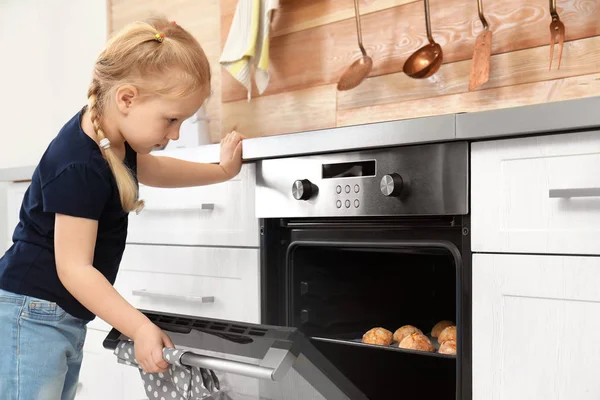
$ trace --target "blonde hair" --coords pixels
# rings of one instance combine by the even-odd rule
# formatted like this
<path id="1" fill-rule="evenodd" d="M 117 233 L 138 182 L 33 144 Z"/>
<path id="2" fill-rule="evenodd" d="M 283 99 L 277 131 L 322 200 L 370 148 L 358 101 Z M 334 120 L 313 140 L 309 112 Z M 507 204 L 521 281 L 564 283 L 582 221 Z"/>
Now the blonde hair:
<path id="1" fill-rule="evenodd" d="M 88 91 L 88 107 L 98 143 L 106 137 L 100 121 L 108 103 L 119 86 L 126 84 L 134 85 L 140 93 L 164 95 L 185 96 L 202 87 L 210 93 L 210 67 L 206 55 L 197 40 L 188 32 L 178 25 L 163 18 L 156 17 L 147 20 L 130 24 L 109 40 L 97 59 Z M 116 181 L 123 209 L 127 212 L 134 211 L 139 212 L 143 207 L 143 201 L 139 200 L 138 188 L 132 173 L 112 149 L 108 148 L 102 150 Z"/>

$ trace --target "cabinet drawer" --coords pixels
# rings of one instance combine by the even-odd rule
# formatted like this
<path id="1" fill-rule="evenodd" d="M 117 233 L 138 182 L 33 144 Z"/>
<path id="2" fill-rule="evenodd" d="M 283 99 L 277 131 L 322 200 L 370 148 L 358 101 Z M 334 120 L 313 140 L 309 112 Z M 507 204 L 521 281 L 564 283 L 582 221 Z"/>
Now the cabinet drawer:
<path id="1" fill-rule="evenodd" d="M 172 244 L 181 245 L 215 245 L 259 247 L 259 232 L 258 221 L 255 217 L 254 196 L 255 180 L 254 165 L 244 165 L 239 175 L 231 180 L 218 184 L 198 187 L 169 189 L 140 186 L 140 198 L 144 199 L 146 206 L 138 216 L 134 213 L 130 214 L 128 237 L 128 243 Z"/>
<path id="2" fill-rule="evenodd" d="M 474 143 L 472 149 L 472 247 L 474 251 L 556 254 L 600 254 L 600 132 L 589 132 Z"/>
<path id="3" fill-rule="evenodd" d="M 141 309 L 242 321 L 256 323 L 260 322 L 259 255 L 259 249 L 242 249 L 130 245 L 125 252 L 115 287 L 121 295 L 137 308 Z"/>

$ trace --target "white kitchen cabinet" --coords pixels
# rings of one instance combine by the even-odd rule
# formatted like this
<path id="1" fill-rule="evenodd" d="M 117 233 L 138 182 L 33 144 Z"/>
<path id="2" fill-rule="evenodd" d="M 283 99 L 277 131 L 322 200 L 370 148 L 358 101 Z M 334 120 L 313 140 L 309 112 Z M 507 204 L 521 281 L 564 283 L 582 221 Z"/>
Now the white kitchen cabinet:
<path id="1" fill-rule="evenodd" d="M 188 246 L 128 245 L 124 254 L 115 287 L 131 304 L 140 309 L 258 323 L 260 317 L 259 250 L 254 248 L 199 247 Z M 119 364 L 112 352 L 102 347 L 102 343 L 111 328 L 97 317 L 89 326 L 84 348 L 84 358 L 76 400 L 97 400 L 114 399 L 131 400 L 146 399 L 142 381 L 136 368 Z M 203 303 L 201 297 L 213 297 L 213 302 Z"/>
<path id="2" fill-rule="evenodd" d="M 195 187 L 169 189 L 140 186 L 140 198 L 145 201 L 145 207 L 139 215 L 131 213 L 129 219 L 128 243 L 222 246 L 259 247 L 259 230 L 258 221 L 255 216 L 254 198 L 255 184 L 255 165 L 246 163 L 237 177 L 219 184 Z"/>
<path id="3" fill-rule="evenodd" d="M 214 247 L 140 245 L 128 244 L 124 253 L 115 285 L 120 294 L 135 307 L 139 309 L 221 319 L 229 319 L 252 323 L 260 323 L 260 250 L 253 248 L 238 248 Z M 112 328 L 101 319 L 97 318 L 87 326 L 107 331 Z"/>
<path id="4" fill-rule="evenodd" d="M 474 252 L 493 252 L 555 254 L 587 254 L 600 255 L 600 131 L 479 142 L 472 144 L 471 160 L 472 248 Z"/>
<path id="5" fill-rule="evenodd" d="M 6 225 L 4 228 L 4 241 L 3 245 L 8 249 L 12 244 L 12 236 L 19 221 L 19 215 L 22 202 L 24 195 L 30 184 L 30 182 L 11 182 L 7 184 L 5 191 L 6 200 L 5 205 L 6 206 L 4 210 L 5 214 Z"/>
<path id="6" fill-rule="evenodd" d="M 259 249 L 236 248 L 177 246 L 128 245 L 124 254 L 115 286 L 122 296 L 137 308 L 141 309 L 220 319 L 228 319 L 254 323 L 260 323 Z"/>
<path id="7" fill-rule="evenodd" d="M 76 400 L 146 400 L 143 383 L 137 368 L 117 363 L 117 358 L 111 351 L 104 348 L 101 344 L 108 333 L 89 328 L 84 346 L 84 356 L 80 374 Z"/>
<path id="8" fill-rule="evenodd" d="M 473 400 L 596 400 L 600 398 L 600 380 L 597 375 L 600 370 L 600 349 L 595 339 L 600 329 L 600 291 L 597 286 L 600 281 L 600 257 L 553 256 L 474 254 L 473 259 Z"/>
<path id="9" fill-rule="evenodd" d="M 127 366 L 120 365 L 121 372 L 122 386 L 122 390 L 121 395 L 123 400 L 149 400 L 144 389 L 144 384 L 142 379 L 140 375 L 140 371 L 137 367 Z M 116 361 L 116 356 L 112 355 L 114 356 Z"/>

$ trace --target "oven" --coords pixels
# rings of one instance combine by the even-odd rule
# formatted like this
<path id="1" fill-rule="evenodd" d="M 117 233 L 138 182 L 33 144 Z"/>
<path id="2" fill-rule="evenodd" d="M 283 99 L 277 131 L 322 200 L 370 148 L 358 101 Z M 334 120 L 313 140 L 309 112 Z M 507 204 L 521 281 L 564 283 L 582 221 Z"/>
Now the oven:
<path id="1" fill-rule="evenodd" d="M 261 220 L 262 316 L 265 324 L 296 328 L 309 338 L 312 345 L 369 399 L 415 398 L 430 399 L 471 399 L 471 262 L 468 196 L 469 170 L 469 145 L 465 141 L 263 160 L 257 163 L 257 215 Z M 415 326 L 428 337 L 435 351 L 423 351 L 400 348 L 398 343 L 384 344 L 363 343 L 362 336 L 373 328 L 380 327 L 392 332 L 405 325 Z M 431 337 L 432 327 L 440 321 L 452 321 L 456 327 L 456 354 L 440 354 L 437 339 Z"/>
<path id="2" fill-rule="evenodd" d="M 168 335 L 181 353 L 180 364 L 196 374 L 198 386 L 185 387 L 181 395 L 203 393 L 193 398 L 245 400 L 366 400 L 417 398 L 429 400 L 471 399 L 471 262 L 468 196 L 469 188 L 469 145 L 465 141 L 260 160 L 256 165 L 256 211 L 261 231 L 261 324 L 141 310 Z M 363 342 L 363 335 L 374 328 L 382 328 L 390 335 L 407 324 L 421 331 L 415 334 L 428 343 L 428 351 L 412 349 L 391 340 L 376 344 Z M 450 321 L 455 327 L 455 354 L 440 353 L 438 339 L 431 337 L 432 329 L 439 321 Z M 125 347 L 130 339 L 113 328 L 104 341 L 104 347 L 113 350 Z"/>

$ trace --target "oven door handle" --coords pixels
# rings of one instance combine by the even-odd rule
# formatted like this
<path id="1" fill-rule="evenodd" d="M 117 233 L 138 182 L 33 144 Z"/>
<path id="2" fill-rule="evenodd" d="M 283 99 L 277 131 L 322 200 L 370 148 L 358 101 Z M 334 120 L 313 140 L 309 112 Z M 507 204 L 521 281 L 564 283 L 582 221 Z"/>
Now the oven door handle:
<path id="1" fill-rule="evenodd" d="M 295 356 L 290 351 L 282 349 L 270 348 L 260 364 L 273 364 L 270 366 L 261 365 L 203 355 L 188 351 L 181 356 L 180 362 L 185 365 L 191 367 L 205 368 L 217 371 L 230 373 L 262 380 L 275 381 L 281 380 L 288 372 L 295 360 Z"/>

